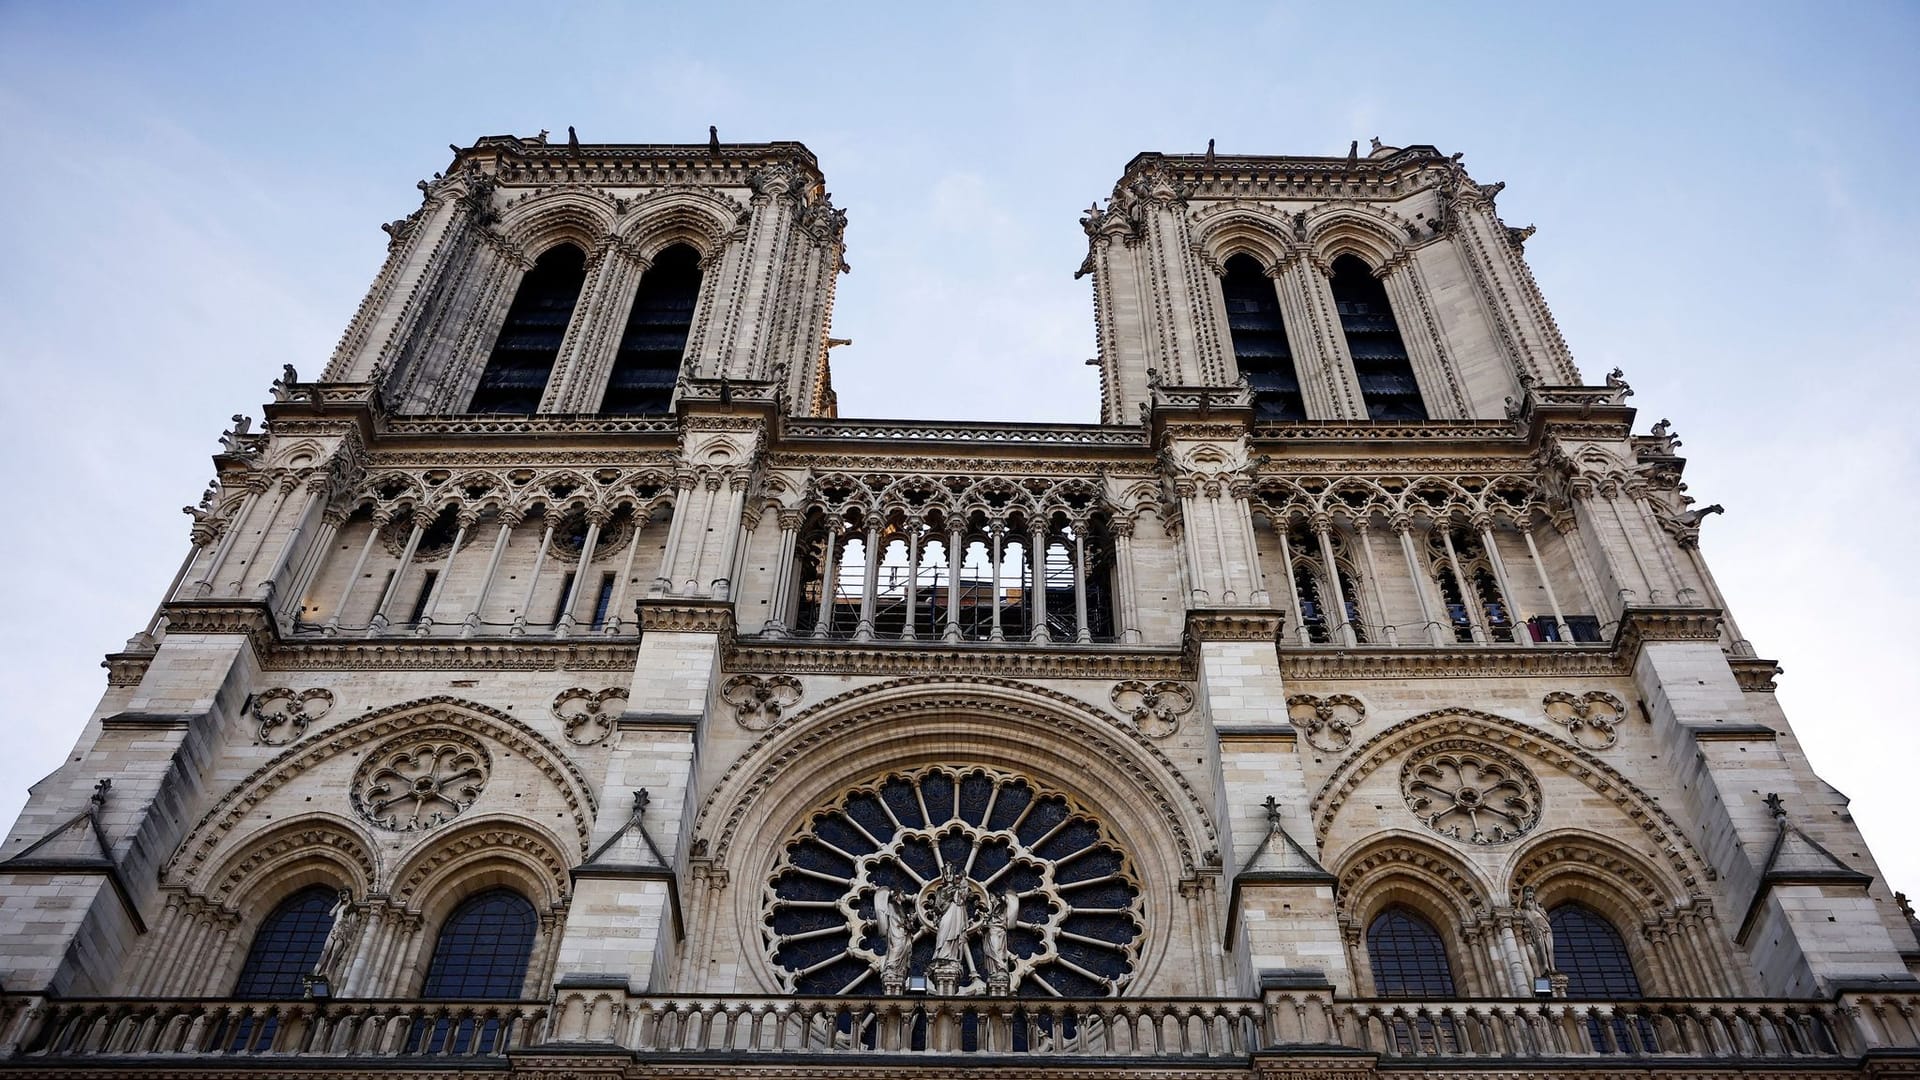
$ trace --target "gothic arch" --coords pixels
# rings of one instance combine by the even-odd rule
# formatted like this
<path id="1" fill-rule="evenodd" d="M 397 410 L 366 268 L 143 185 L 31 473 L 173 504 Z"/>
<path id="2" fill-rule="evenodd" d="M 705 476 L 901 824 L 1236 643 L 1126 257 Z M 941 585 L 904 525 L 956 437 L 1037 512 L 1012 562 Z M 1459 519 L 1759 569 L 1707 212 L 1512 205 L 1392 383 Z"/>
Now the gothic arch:
<path id="1" fill-rule="evenodd" d="M 1235 202 L 1211 206 L 1194 214 L 1193 244 L 1211 271 L 1218 275 L 1224 273 L 1225 261 L 1237 254 L 1245 254 L 1255 259 L 1271 276 L 1272 268 L 1295 256 L 1301 249 L 1292 220 L 1272 208 Z"/>
<path id="2" fill-rule="evenodd" d="M 1708 866 L 1678 825 L 1652 797 L 1598 756 L 1568 741 L 1507 718 L 1467 708 L 1448 708 L 1420 714 L 1395 724 L 1358 746 L 1327 780 L 1309 803 L 1317 838 L 1324 842 L 1347 797 L 1372 773 L 1429 740 L 1449 736 L 1465 736 L 1487 745 L 1518 753 L 1566 774 L 1619 808 L 1625 818 L 1638 826 L 1653 849 L 1662 852 L 1674 876 L 1690 892 L 1708 877 Z"/>
<path id="3" fill-rule="evenodd" d="M 1369 990 L 1374 979 L 1366 934 L 1374 920 L 1394 906 L 1410 909 L 1437 929 L 1445 945 L 1455 986 L 1472 993 L 1490 992 L 1473 947 L 1490 913 L 1488 884 L 1467 862 L 1436 844 L 1395 830 L 1375 839 L 1338 861 L 1335 913 L 1347 936 L 1357 974 L 1365 973 Z"/>
<path id="4" fill-rule="evenodd" d="M 656 191 L 638 199 L 628 208 L 627 220 L 616 230 L 620 241 L 649 262 L 675 243 L 683 243 L 694 249 L 704 262 L 713 259 L 725 245 L 729 232 L 747 208 L 723 196 L 702 191 L 668 189 Z"/>
<path id="5" fill-rule="evenodd" d="M 1690 902 L 1686 892 L 1673 883 L 1670 875 L 1605 836 L 1584 830 L 1560 829 L 1527 843 L 1514 853 L 1506 868 L 1510 898 L 1516 904 L 1523 887 L 1534 886 L 1543 904 L 1550 907 L 1559 900 L 1578 900 L 1613 920 L 1624 931 L 1650 916 Z"/>
<path id="6" fill-rule="evenodd" d="M 578 849 L 584 855 L 596 810 L 595 797 L 583 774 L 557 746 L 534 729 L 498 709 L 448 696 L 435 696 L 388 706 L 304 738 L 254 771 L 222 797 L 195 825 L 162 869 L 161 881 L 191 881 L 253 809 L 280 788 L 331 759 L 395 735 L 438 727 L 451 728 L 499 743 L 536 768 L 568 805 Z"/>
<path id="7" fill-rule="evenodd" d="M 1354 254 L 1377 274 L 1383 267 L 1407 255 L 1405 222 L 1382 210 L 1354 205 L 1322 205 L 1306 212 L 1307 247 L 1319 262 L 1329 267 L 1341 254 Z"/>
<path id="8" fill-rule="evenodd" d="M 349 888 L 356 897 L 364 897 L 382 885 L 377 848 L 358 825 L 339 815 L 318 813 L 279 823 L 243 844 L 189 885 L 191 889 L 215 904 L 244 913 L 269 909 L 277 897 L 316 882 Z M 273 894 L 262 901 L 263 893 Z"/>
<path id="9" fill-rule="evenodd" d="M 499 232 L 514 246 L 525 253 L 529 261 L 562 242 L 572 242 L 590 256 L 613 231 L 616 215 L 610 198 L 603 193 L 581 189 L 563 189 L 531 195 L 513 203 L 502 211 Z"/>
<path id="10" fill-rule="evenodd" d="M 561 841 L 539 825 L 520 818 L 494 815 L 476 820 L 432 838 L 394 872 L 389 894 L 403 909 L 421 916 L 430 926 L 439 923 L 462 899 L 486 889 L 505 886 L 521 893 L 543 914 L 562 911 L 570 899 L 572 864 Z"/>

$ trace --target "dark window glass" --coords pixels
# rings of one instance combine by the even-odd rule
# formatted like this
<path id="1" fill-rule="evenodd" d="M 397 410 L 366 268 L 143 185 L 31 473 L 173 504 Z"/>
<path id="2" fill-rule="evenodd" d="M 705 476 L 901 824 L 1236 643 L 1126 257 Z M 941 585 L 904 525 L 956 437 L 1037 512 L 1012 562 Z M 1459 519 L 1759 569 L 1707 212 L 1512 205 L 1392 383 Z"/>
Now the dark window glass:
<path id="1" fill-rule="evenodd" d="M 1549 914 L 1554 940 L 1554 966 L 1568 977 L 1568 996 L 1575 998 L 1640 998 L 1642 991 L 1623 940 L 1611 922 L 1577 902 L 1555 907 Z"/>
<path id="2" fill-rule="evenodd" d="M 602 413 L 626 415 L 667 413 L 687 342 L 701 281 L 697 252 L 685 245 L 675 245 L 660 253 L 642 276 L 619 345 L 609 383 L 600 408 Z"/>
<path id="3" fill-rule="evenodd" d="M 233 992 L 234 998 L 273 999 L 299 998 L 304 994 L 304 979 L 317 963 L 333 921 L 330 913 L 336 894 L 328 888 L 315 886 L 289 896 L 265 918 L 254 938 Z"/>
<path id="4" fill-rule="evenodd" d="M 520 996 L 532 950 L 538 920 L 531 903 L 512 891 L 499 889 L 481 893 L 462 902 L 441 927 L 421 996 L 428 998 L 478 999 L 514 999 Z"/>
<path id="5" fill-rule="evenodd" d="M 1432 925 L 1409 909 L 1397 906 L 1387 909 L 1374 919 L 1367 930 L 1367 947 L 1377 995 L 1385 997 L 1450 997 L 1455 995 L 1455 987 L 1443 941 Z"/>
<path id="6" fill-rule="evenodd" d="M 1426 420 L 1427 414 L 1412 370 L 1410 360 L 1382 283 L 1359 258 L 1343 254 L 1332 262 L 1332 291 L 1370 420 Z"/>
<path id="7" fill-rule="evenodd" d="M 605 627 L 610 605 L 616 582 L 616 574 L 608 572 L 603 574 L 595 601 L 591 629 L 599 630 Z M 637 537 L 634 542 L 638 543 Z"/>
<path id="8" fill-rule="evenodd" d="M 468 410 L 475 413 L 531 414 L 538 408 L 585 280 L 585 254 L 572 244 L 562 244 L 544 253 L 522 279 Z"/>
<path id="9" fill-rule="evenodd" d="M 1303 399 L 1280 310 L 1274 283 L 1252 257 L 1242 254 L 1227 259 L 1222 287 L 1231 341 L 1240 373 L 1246 377 L 1255 394 L 1255 417 L 1270 420 L 1297 420 L 1305 418 Z"/>

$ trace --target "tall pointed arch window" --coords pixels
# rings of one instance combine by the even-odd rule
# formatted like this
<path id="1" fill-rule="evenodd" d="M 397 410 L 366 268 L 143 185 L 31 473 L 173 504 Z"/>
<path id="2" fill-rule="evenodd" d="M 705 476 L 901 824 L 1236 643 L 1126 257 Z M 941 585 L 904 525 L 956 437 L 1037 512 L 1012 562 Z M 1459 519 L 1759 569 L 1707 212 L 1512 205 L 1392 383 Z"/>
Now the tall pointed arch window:
<path id="1" fill-rule="evenodd" d="M 522 279 L 467 411 L 477 413 L 533 414 L 538 407 L 550 377 L 585 280 L 585 253 L 572 243 L 563 243 L 542 254 Z"/>
<path id="2" fill-rule="evenodd" d="M 539 919 L 530 903 L 519 894 L 507 889 L 493 889 L 466 899 L 454 910 L 440 930 L 422 992 L 423 998 L 510 999 L 521 996 Z"/>
<path id="3" fill-rule="evenodd" d="M 1230 336 L 1238 368 L 1254 392 L 1254 410 L 1258 420 L 1305 420 L 1303 399 L 1274 284 L 1252 257 L 1239 253 L 1226 260 L 1222 289 Z"/>
<path id="4" fill-rule="evenodd" d="M 1568 902 L 1557 906 L 1548 914 L 1554 940 L 1554 966 L 1568 977 L 1568 996 L 1575 998 L 1640 998 L 1642 990 L 1624 941 L 1617 929 L 1607 919 L 1581 904 Z"/>
<path id="5" fill-rule="evenodd" d="M 600 412 L 621 415 L 667 413 L 688 339 L 701 281 L 698 254 L 688 245 L 677 244 L 662 251 L 643 274 L 624 328 Z"/>
<path id="6" fill-rule="evenodd" d="M 1376 994 L 1383 997 L 1450 997 L 1455 995 L 1455 985 L 1444 943 L 1434 926 L 1418 914 L 1403 906 L 1394 906 L 1385 910 L 1372 921 L 1367 930 L 1367 948 Z"/>
<path id="7" fill-rule="evenodd" d="M 233 990 L 233 997 L 251 999 L 285 999 L 302 997 L 305 988 L 304 980 L 318 962 L 333 921 L 331 910 L 336 898 L 333 890 L 315 885 L 285 898 L 260 924 Z"/>
<path id="8" fill-rule="evenodd" d="M 1331 288 L 1370 420 L 1424 420 L 1428 418 L 1407 350 L 1397 325 L 1383 284 L 1359 258 L 1347 253 L 1332 261 Z"/>

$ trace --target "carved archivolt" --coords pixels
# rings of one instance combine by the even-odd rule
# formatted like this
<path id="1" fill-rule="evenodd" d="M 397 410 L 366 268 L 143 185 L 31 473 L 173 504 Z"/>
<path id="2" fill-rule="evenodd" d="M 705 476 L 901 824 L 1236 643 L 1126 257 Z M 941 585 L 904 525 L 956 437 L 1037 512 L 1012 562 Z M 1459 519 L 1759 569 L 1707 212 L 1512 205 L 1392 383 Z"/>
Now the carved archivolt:
<path id="1" fill-rule="evenodd" d="M 1418 475 L 1392 476 L 1276 476 L 1263 473 L 1257 478 L 1253 506 L 1274 518 L 1313 518 L 1321 513 L 1343 521 L 1365 521 L 1379 515 L 1391 520 L 1404 514 L 1438 520 L 1459 516 L 1470 520 L 1480 516 L 1524 528 L 1545 505 L 1549 496 L 1532 477 L 1510 473 L 1457 476 Z"/>
<path id="2" fill-rule="evenodd" d="M 339 874 L 339 882 L 361 897 L 373 890 L 380 877 L 376 850 L 353 825 L 342 819 L 316 816 L 283 823 L 259 836 L 225 859 L 207 885 L 198 891 L 217 904 L 226 905 L 246 894 L 256 881 L 276 876 L 295 864 L 326 863 Z"/>
<path id="3" fill-rule="evenodd" d="M 1563 739 L 1503 717 L 1468 709 L 1446 709 L 1425 713 L 1400 722 L 1361 744 L 1314 795 L 1311 806 L 1317 838 L 1324 841 L 1347 798 L 1376 770 L 1429 743 L 1449 738 L 1462 739 L 1484 749 L 1503 751 L 1569 775 L 1618 808 L 1637 827 L 1654 850 L 1658 851 L 1685 887 L 1692 889 L 1711 874 L 1708 866 L 1674 820 L 1642 789 L 1593 753 Z"/>
<path id="4" fill-rule="evenodd" d="M 577 687 L 561 691 L 552 702 L 551 712 L 563 725 L 565 737 L 574 744 L 584 746 L 598 745 L 611 734 L 628 702 L 628 690 L 623 687 L 610 687 L 597 691 Z"/>
<path id="5" fill-rule="evenodd" d="M 922 715 L 950 719 L 972 716 L 1016 721 L 1005 728 L 1010 737 L 1023 738 L 1022 726 L 1078 747 L 1089 758 L 1125 775 L 1129 798 L 1158 817 L 1184 864 L 1186 874 L 1218 863 L 1217 832 L 1197 792 L 1147 736 L 1069 695 L 1008 679 L 976 678 L 959 683 L 946 676 L 926 676 L 876 684 L 843 693 L 777 721 L 726 770 L 702 806 L 692 831 L 697 840 L 707 840 L 715 861 L 724 861 L 743 822 L 769 790 L 791 781 L 799 761 L 864 729 L 882 729 Z"/>
<path id="6" fill-rule="evenodd" d="M 571 893 L 570 863 L 554 839 L 524 822 L 480 819 L 434 843 L 396 874 L 391 896 L 404 907 L 416 911 L 428 895 L 450 901 L 451 897 L 439 884 L 466 874 L 497 875 L 501 868 L 512 868 L 538 906 L 550 909 L 565 906 Z"/>
<path id="7" fill-rule="evenodd" d="M 1602 691 L 1591 691 L 1579 696 L 1563 691 L 1555 691 L 1544 695 L 1543 704 L 1547 716 L 1557 724 L 1565 727 L 1574 740 L 1590 750 L 1610 749 L 1618 740 L 1617 727 L 1625 715 L 1625 704 L 1615 695 Z"/>
<path id="8" fill-rule="evenodd" d="M 1130 718 L 1141 732 L 1153 738 L 1166 738 L 1178 729 L 1180 718 L 1190 711 L 1194 704 L 1193 692 L 1186 684 L 1173 681 L 1155 681 L 1127 680 L 1116 684 L 1109 695 L 1116 709 Z"/>
<path id="9" fill-rule="evenodd" d="M 1612 894 L 1613 905 L 1634 914 L 1629 923 L 1643 920 L 1685 900 L 1684 893 L 1668 884 L 1665 875 L 1628 851 L 1603 838 L 1577 833 L 1559 832 L 1541 837 L 1518 853 L 1509 878 L 1511 897 L 1516 901 L 1525 886 L 1540 888 L 1565 875 L 1574 874 L 1603 883 Z"/>
<path id="10" fill-rule="evenodd" d="M 1365 704 L 1350 695 L 1336 694 L 1323 697 L 1298 693 L 1287 698 L 1290 720 L 1297 729 L 1304 731 L 1306 740 L 1315 748 L 1329 753 L 1344 751 L 1351 743 L 1354 729 L 1365 721 Z"/>
<path id="11" fill-rule="evenodd" d="M 258 692 L 252 700 L 251 713 L 257 725 L 256 738 L 263 744 L 275 746 L 285 745 L 304 735 L 309 725 L 320 720 L 331 711 L 335 702 L 333 694 L 324 688 L 313 688 L 300 692 L 283 686 Z"/>
<path id="12" fill-rule="evenodd" d="M 1337 871 L 1336 914 L 1355 926 L 1392 900 L 1405 898 L 1382 894 L 1385 887 L 1403 890 L 1411 882 L 1431 900 L 1439 900 L 1456 925 L 1472 925 L 1489 912 L 1488 892 L 1481 881 L 1467 866 L 1452 855 L 1424 843 L 1388 836 L 1370 844 L 1344 860 Z"/>
<path id="13" fill-rule="evenodd" d="M 337 756 L 432 729 L 449 729 L 492 740 L 539 771 L 567 806 L 580 853 L 584 854 L 597 805 L 584 775 L 555 744 L 526 725 L 499 710 L 455 698 L 440 696 L 394 705 L 341 724 L 321 738 L 307 740 L 280 753 L 230 790 L 199 820 L 164 867 L 161 876 L 166 883 L 190 880 L 226 837 L 250 815 L 255 807 L 282 787 Z"/>

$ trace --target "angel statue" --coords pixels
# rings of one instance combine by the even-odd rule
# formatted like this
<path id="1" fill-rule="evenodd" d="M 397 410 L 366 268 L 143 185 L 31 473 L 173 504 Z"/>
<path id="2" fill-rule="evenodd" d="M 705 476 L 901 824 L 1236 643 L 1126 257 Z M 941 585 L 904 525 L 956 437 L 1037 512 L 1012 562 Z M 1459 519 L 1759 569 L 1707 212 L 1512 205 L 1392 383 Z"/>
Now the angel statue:
<path id="1" fill-rule="evenodd" d="M 898 993 L 904 984 L 911 955 L 911 939 L 914 928 L 915 916 L 902 895 L 884 886 L 876 891 L 874 901 L 876 923 L 885 944 L 885 954 L 882 960 L 881 971 L 883 985 L 891 993 Z"/>
<path id="2" fill-rule="evenodd" d="M 1013 958 L 1009 949 L 1009 930 L 1018 920 L 1020 902 L 1018 895 L 1010 891 L 1003 891 L 992 898 L 987 916 L 982 950 L 989 986 L 999 993 L 1005 993 L 1010 980 Z"/>

